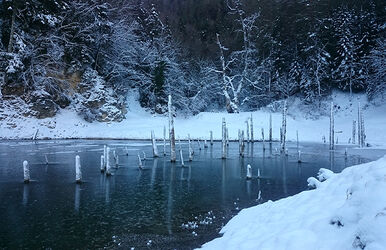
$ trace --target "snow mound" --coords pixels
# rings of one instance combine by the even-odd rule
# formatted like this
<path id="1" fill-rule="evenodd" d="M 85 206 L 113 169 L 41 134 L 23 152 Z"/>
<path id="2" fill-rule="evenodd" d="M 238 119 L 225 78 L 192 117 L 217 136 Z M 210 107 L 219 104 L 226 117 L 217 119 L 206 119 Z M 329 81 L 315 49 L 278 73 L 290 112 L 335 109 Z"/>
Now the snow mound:
<path id="1" fill-rule="evenodd" d="M 334 174 L 324 171 L 328 176 L 324 182 L 318 182 L 318 188 L 310 191 L 305 191 L 297 195 L 274 202 L 269 202 L 243 210 L 228 223 L 221 231 L 223 236 L 203 245 L 203 249 L 334 249 L 386 249 L 386 198 L 384 194 L 386 189 L 386 155 L 384 157 L 376 161 L 347 168 L 341 174 Z"/>

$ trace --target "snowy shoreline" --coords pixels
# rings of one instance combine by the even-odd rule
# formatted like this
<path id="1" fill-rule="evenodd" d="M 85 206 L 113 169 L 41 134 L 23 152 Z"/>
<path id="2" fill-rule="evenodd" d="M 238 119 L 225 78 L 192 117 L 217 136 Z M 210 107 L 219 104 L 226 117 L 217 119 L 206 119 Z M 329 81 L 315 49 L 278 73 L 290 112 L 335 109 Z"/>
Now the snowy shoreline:
<path id="1" fill-rule="evenodd" d="M 386 155 L 380 159 L 372 162 L 348 167 L 338 174 L 323 175 L 319 176 L 319 180 L 327 179 L 322 182 L 318 182 L 317 189 L 308 191 L 304 191 L 296 195 L 273 202 L 269 201 L 260 205 L 243 210 L 226 224 L 220 232 L 222 236 L 203 245 L 202 249 L 353 249 L 358 248 L 365 249 L 385 249 L 386 245 L 386 197 L 384 193 L 386 186 Z"/>
<path id="2" fill-rule="evenodd" d="M 103 123 L 97 122 L 89 123 L 85 121 L 73 110 L 63 109 L 54 117 L 40 120 L 32 117 L 23 117 L 13 110 L 2 111 L 6 119 L 0 120 L 0 140 L 27 140 L 32 139 L 38 130 L 37 139 L 57 139 L 134 140 L 150 140 L 151 131 L 154 130 L 156 139 L 163 139 L 164 126 L 168 130 L 168 121 L 166 116 L 152 114 L 140 107 L 135 95 L 129 97 L 128 104 L 130 108 L 124 120 L 120 122 Z M 224 116 L 228 126 L 230 140 L 237 140 L 239 129 L 246 129 L 246 120 L 253 115 L 254 133 L 254 140 L 261 140 L 262 129 L 268 134 L 270 113 L 272 115 L 273 139 L 277 141 L 280 137 L 280 129 L 282 117 L 280 110 L 272 112 L 267 108 L 263 108 L 257 111 L 234 114 L 219 112 L 202 112 L 195 116 L 185 117 L 176 116 L 175 123 L 176 139 L 186 140 L 189 134 L 193 139 L 209 140 L 209 132 L 213 131 L 213 140 L 221 140 L 221 121 Z M 339 144 L 347 144 L 352 135 L 352 121 L 357 119 L 357 103 L 366 104 L 364 112 L 366 136 L 366 142 L 373 146 L 386 146 L 386 134 L 384 130 L 386 123 L 386 109 L 386 105 L 375 106 L 367 104 L 365 95 L 355 95 L 355 101 L 351 102 L 346 94 L 338 93 L 333 96 L 332 100 L 338 107 L 335 115 L 336 135 Z M 322 137 L 328 138 L 329 128 L 329 116 L 318 116 L 318 120 L 306 117 L 301 105 L 296 98 L 290 105 L 287 120 L 287 141 L 296 141 L 298 131 L 300 142 L 322 142 Z"/>

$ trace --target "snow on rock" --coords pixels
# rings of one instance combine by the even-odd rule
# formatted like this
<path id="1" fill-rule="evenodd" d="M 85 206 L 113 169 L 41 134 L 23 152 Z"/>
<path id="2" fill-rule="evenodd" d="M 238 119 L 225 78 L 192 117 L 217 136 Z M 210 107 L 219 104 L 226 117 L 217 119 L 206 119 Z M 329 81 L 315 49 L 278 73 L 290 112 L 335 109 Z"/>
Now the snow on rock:
<path id="1" fill-rule="evenodd" d="M 250 208 L 242 210 L 239 214 L 229 221 L 221 231 L 223 236 L 203 245 L 203 249 L 324 249 L 386 249 L 386 241 L 386 155 L 384 157 L 376 161 L 347 168 L 342 173 L 330 175 L 325 182 L 319 182 L 317 189 L 303 192 L 297 195 L 273 202 L 269 202 Z"/>
<path id="2" fill-rule="evenodd" d="M 307 179 L 308 187 L 313 188 L 318 188 L 320 186 L 321 182 L 317 180 L 317 179 L 313 177 L 310 177 Z"/>
<path id="3" fill-rule="evenodd" d="M 334 172 L 328 169 L 322 168 L 321 168 L 318 173 L 318 178 L 320 182 L 321 180 L 321 182 L 326 180 L 330 178 L 334 175 Z"/>

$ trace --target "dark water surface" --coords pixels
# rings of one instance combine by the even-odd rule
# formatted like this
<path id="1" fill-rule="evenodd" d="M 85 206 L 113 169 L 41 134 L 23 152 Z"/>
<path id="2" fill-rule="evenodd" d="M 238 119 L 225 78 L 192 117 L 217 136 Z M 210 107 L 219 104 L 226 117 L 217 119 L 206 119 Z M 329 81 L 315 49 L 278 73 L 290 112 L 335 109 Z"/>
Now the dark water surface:
<path id="1" fill-rule="evenodd" d="M 227 160 L 221 160 L 220 142 L 199 151 L 196 143 L 194 143 L 195 156 L 193 162 L 187 162 L 187 144 L 182 144 L 186 167 L 182 168 L 180 162 L 171 165 L 168 157 L 151 158 L 151 142 L 115 141 L 66 141 L 14 142 L 0 142 L 0 248 L 35 249 L 42 248 L 65 249 L 126 248 L 192 249 L 218 236 L 218 232 L 225 223 L 241 209 L 255 205 L 268 200 L 275 200 L 295 194 L 307 189 L 307 177 L 315 176 L 321 166 L 339 172 L 348 166 L 374 160 L 383 153 L 362 157 L 353 149 L 349 149 L 348 159 L 344 157 L 345 146 L 338 146 L 335 152 L 329 152 L 328 145 L 318 144 L 302 144 L 300 148 L 302 152 L 302 164 L 297 163 L 297 145 L 289 143 L 289 156 L 279 155 L 275 150 L 280 145 L 265 143 L 266 151 L 262 150 L 262 143 L 247 144 L 245 158 L 239 159 L 237 143 L 230 143 Z M 107 145 L 117 152 L 120 164 L 111 178 L 100 173 L 100 156 L 103 152 L 103 145 Z M 75 155 L 80 155 L 84 182 L 82 185 L 75 184 Z M 23 184 L 22 160 L 29 160 L 32 183 Z M 247 164 L 252 164 L 254 177 L 260 168 L 262 179 L 254 178 L 248 182 L 245 178 Z M 138 166 L 137 153 L 144 151 L 148 158 L 144 162 L 145 170 L 139 171 Z M 256 200 L 260 190 L 262 200 Z M 49 163 L 45 164 L 45 154 Z M 163 151 L 159 144 L 159 152 Z"/>

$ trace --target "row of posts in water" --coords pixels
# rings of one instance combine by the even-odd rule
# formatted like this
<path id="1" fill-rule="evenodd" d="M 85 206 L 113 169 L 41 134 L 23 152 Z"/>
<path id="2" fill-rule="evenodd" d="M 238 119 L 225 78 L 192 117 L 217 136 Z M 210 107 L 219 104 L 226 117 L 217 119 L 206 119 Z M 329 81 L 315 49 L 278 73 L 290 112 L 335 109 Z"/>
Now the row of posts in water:
<path id="1" fill-rule="evenodd" d="M 238 133 L 239 151 L 240 156 L 244 158 L 245 141 L 254 143 L 254 135 L 253 118 L 251 113 L 251 117 L 246 122 L 246 140 L 245 137 L 244 130 L 239 129 Z M 174 119 L 172 109 L 172 100 L 169 94 L 168 102 L 169 128 L 170 158 L 171 162 L 176 162 L 176 147 L 175 140 Z M 284 100 L 282 111 L 282 125 L 280 128 L 280 138 L 281 152 L 286 154 L 286 148 L 287 102 Z M 363 112 L 359 103 L 358 108 L 358 142 L 361 147 L 365 146 L 365 133 Z M 110 163 L 110 147 L 104 146 L 103 156 L 101 154 L 101 172 L 106 172 L 106 176 L 110 176 L 112 167 Z M 222 120 L 222 159 L 226 159 L 226 149 L 229 144 L 229 131 L 226 125 L 225 117 Z M 334 138 L 334 105 L 331 101 L 330 124 L 330 136 L 329 140 L 330 144 L 330 149 L 333 150 L 335 145 Z M 77 154 L 75 158 L 76 178 L 76 182 L 80 184 L 82 178 L 80 158 Z M 23 161 L 24 177 L 24 182 L 28 183 L 30 180 L 30 175 L 28 161 Z M 153 157 L 159 157 L 154 131 L 151 131 L 151 137 L 153 152 Z M 188 135 L 189 153 L 189 161 L 192 161 L 194 153 L 191 143 L 190 135 Z M 272 142 L 272 116 L 270 113 L 269 122 L 269 141 Z M 355 145 L 356 125 L 356 121 L 353 121 L 353 125 L 352 138 L 351 142 Z M 166 157 L 166 129 L 164 126 L 163 149 L 163 153 Z M 184 163 L 182 149 L 180 144 L 179 152 L 182 166 L 184 166 Z M 263 150 L 265 150 L 265 144 L 264 127 L 261 131 L 262 136 Z M 140 156 L 138 153 L 138 165 L 141 170 L 143 167 L 142 161 Z M 114 152 L 114 159 L 116 163 L 116 168 L 118 165 L 118 155 Z M 213 145 L 213 131 L 210 131 L 210 144 Z M 298 149 L 298 162 L 301 163 L 301 153 Z M 297 146 L 299 149 L 299 143 L 298 130 L 297 133 Z M 204 139 L 204 147 L 207 148 L 207 141 Z M 201 143 L 198 139 L 199 149 L 201 149 Z M 347 156 L 347 148 L 345 153 Z"/>

